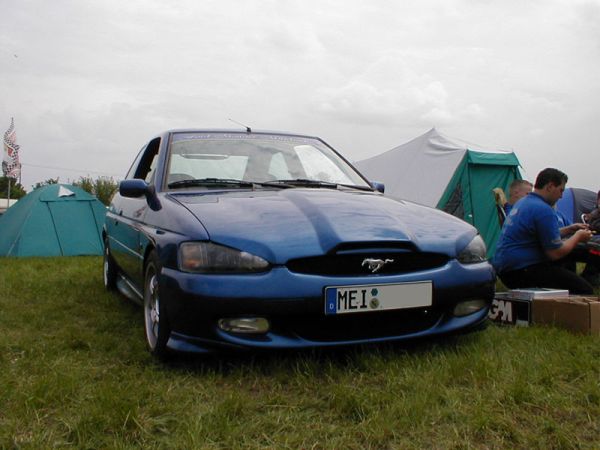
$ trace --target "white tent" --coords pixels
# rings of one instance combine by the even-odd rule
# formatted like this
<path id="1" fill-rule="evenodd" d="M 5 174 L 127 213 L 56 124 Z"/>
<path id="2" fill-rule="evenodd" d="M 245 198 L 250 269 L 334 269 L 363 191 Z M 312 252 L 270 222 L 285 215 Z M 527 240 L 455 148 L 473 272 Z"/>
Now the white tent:
<path id="1" fill-rule="evenodd" d="M 477 227 L 488 245 L 488 250 L 492 251 L 499 233 L 499 228 L 493 196 L 491 190 L 496 187 L 506 190 L 514 179 L 521 178 L 518 159 L 512 151 L 488 149 L 456 139 L 446 137 L 434 128 L 424 134 L 408 142 L 379 155 L 356 163 L 357 168 L 370 180 L 385 183 L 385 195 L 412 201 L 441 209 L 465 220 Z"/>

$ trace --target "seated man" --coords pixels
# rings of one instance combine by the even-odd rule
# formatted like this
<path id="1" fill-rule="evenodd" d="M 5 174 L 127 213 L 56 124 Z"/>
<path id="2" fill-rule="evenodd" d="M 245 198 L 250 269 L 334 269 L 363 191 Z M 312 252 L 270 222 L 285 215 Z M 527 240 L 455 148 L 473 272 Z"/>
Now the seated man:
<path id="1" fill-rule="evenodd" d="M 533 184 L 527 180 L 514 180 L 509 187 L 509 199 L 503 206 L 507 217 L 516 202 L 533 191 Z M 558 221 L 560 234 L 563 238 L 575 232 L 580 228 L 579 225 L 575 224 L 571 221 L 561 212 L 554 206 Z"/>
<path id="2" fill-rule="evenodd" d="M 600 256 L 590 252 L 589 246 L 596 237 L 595 235 L 591 240 L 586 243 L 578 244 L 574 250 L 568 256 L 564 266 L 573 272 L 577 272 L 577 262 L 585 263 L 585 267 L 580 276 L 594 287 L 600 286 Z M 557 216 L 561 238 L 565 239 L 582 227 L 578 224 L 574 223 L 559 210 L 555 207 L 555 212 Z M 589 229 L 594 233 L 591 226 L 588 224 Z"/>
<path id="3" fill-rule="evenodd" d="M 566 174 L 556 169 L 548 168 L 540 172 L 536 179 L 533 192 L 521 199 L 512 209 L 510 214 L 507 218 L 498 241 L 495 255 L 492 262 L 502 282 L 509 288 L 545 287 L 559 289 L 568 289 L 572 294 L 588 295 L 593 294 L 593 288 L 588 282 L 564 266 L 568 256 L 579 243 L 590 241 L 592 234 L 585 224 L 575 224 L 571 227 L 575 234 L 562 241 L 557 217 L 553 206 L 562 196 L 568 178 Z"/>
<path id="4" fill-rule="evenodd" d="M 586 245 L 579 245 L 575 251 L 572 259 L 576 261 L 581 261 L 586 263 L 585 269 L 580 275 L 589 282 L 594 287 L 600 286 L 600 235 L 597 234 L 600 233 L 600 190 L 597 196 L 595 208 L 587 214 L 582 214 L 582 220 L 588 225 L 590 230 L 595 234 L 591 240 Z"/>
<path id="5" fill-rule="evenodd" d="M 524 197 L 531 192 L 533 187 L 532 183 L 527 180 L 514 180 L 509 187 L 509 197 L 508 202 L 504 205 L 504 209 L 507 217 L 508 216 L 512 208 L 517 201 Z"/>
<path id="6" fill-rule="evenodd" d="M 600 190 L 597 195 L 597 198 L 595 207 L 592 211 L 588 213 L 583 215 L 582 219 L 589 225 L 591 230 L 597 232 L 595 233 L 600 233 Z"/>

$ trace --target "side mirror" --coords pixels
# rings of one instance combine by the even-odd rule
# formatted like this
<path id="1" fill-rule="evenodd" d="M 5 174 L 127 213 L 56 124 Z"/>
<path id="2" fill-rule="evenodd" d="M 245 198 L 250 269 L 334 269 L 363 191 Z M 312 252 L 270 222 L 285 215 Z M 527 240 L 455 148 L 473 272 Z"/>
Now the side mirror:
<path id="1" fill-rule="evenodd" d="M 149 186 L 144 180 L 140 179 L 128 179 L 120 182 L 119 187 L 119 192 L 121 196 L 131 198 L 137 198 L 145 195 L 148 191 Z"/>
<path id="2" fill-rule="evenodd" d="M 141 179 L 130 179 L 119 182 L 119 192 L 121 196 L 131 198 L 137 198 L 145 196 L 149 206 L 152 210 L 157 211 L 161 209 L 161 205 L 154 186 L 147 183 Z"/>
<path id="3" fill-rule="evenodd" d="M 377 191 L 383 194 L 385 190 L 385 186 L 384 183 L 377 182 L 375 181 L 371 181 L 370 183 L 372 188 Z"/>

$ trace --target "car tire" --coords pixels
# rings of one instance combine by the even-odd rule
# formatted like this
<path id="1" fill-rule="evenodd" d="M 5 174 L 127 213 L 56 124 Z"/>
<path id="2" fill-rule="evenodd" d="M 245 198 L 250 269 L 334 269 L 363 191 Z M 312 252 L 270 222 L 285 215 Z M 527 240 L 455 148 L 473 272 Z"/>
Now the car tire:
<path id="1" fill-rule="evenodd" d="M 164 303 L 160 298 L 159 279 L 160 267 L 156 253 L 153 251 L 149 256 L 145 271 L 144 284 L 144 299 L 143 303 L 144 313 L 144 321 L 146 340 L 150 353 L 161 359 L 165 359 L 168 355 L 167 343 L 170 335 L 170 328 Z"/>
<path id="2" fill-rule="evenodd" d="M 108 239 L 104 239 L 103 260 L 103 280 L 106 290 L 111 291 L 116 290 L 117 284 L 117 270 L 116 265 L 110 253 L 110 250 L 108 244 Z"/>

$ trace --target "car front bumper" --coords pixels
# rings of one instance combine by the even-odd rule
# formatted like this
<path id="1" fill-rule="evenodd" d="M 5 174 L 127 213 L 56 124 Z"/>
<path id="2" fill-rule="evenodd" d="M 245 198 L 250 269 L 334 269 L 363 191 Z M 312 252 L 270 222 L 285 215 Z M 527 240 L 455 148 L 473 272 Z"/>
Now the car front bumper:
<path id="1" fill-rule="evenodd" d="M 397 275 L 351 277 L 306 275 L 291 272 L 285 267 L 276 267 L 266 273 L 237 275 L 190 274 L 166 268 L 161 271 L 160 297 L 166 306 L 168 318 L 172 331 L 168 346 L 173 350 L 191 352 L 204 352 L 227 348 L 236 349 L 298 348 L 384 342 L 451 333 L 476 326 L 486 319 L 489 306 L 494 296 L 495 274 L 489 263 L 463 265 L 453 260 L 442 267 L 422 272 Z M 325 287 L 334 286 L 410 283 L 431 280 L 433 285 L 432 305 L 428 307 L 334 315 L 325 315 Z M 219 319 L 234 317 L 263 317 L 270 321 L 270 330 L 263 334 L 242 334 L 223 331 L 218 325 Z M 457 302 L 482 298 L 487 306 L 467 316 L 457 317 L 452 314 Z"/>

